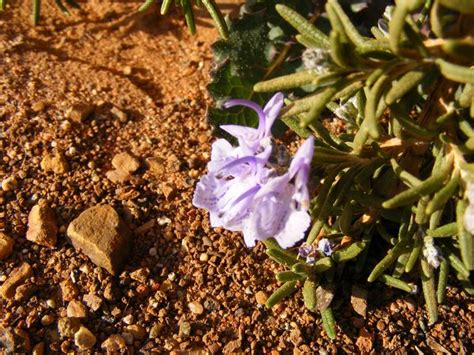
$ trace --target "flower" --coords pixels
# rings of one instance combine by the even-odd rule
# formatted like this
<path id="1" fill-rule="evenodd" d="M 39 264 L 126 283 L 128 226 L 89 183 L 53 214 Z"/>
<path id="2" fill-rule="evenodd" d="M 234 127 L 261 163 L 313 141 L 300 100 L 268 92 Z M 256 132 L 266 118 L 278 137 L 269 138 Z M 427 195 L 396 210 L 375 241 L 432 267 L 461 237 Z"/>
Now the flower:
<path id="1" fill-rule="evenodd" d="M 307 185 L 314 147 L 314 137 L 308 138 L 298 150 L 290 164 L 286 168 L 279 165 L 287 162 L 281 158 L 279 149 L 273 149 L 271 138 L 271 126 L 278 116 L 283 104 L 283 94 L 277 93 L 263 109 L 251 101 L 241 100 L 228 100 L 226 107 L 241 105 L 254 109 L 259 117 L 258 128 L 253 128 L 234 125 L 225 125 L 220 127 L 238 139 L 239 145 L 235 147 L 225 140 L 219 139 L 212 146 L 211 160 L 208 164 L 208 173 L 201 178 L 196 187 L 192 203 L 197 207 L 207 209 L 210 214 L 210 223 L 212 227 L 222 227 L 232 231 L 239 231 L 243 232 L 245 242 L 248 247 L 254 246 L 256 241 L 274 237 L 283 248 L 290 247 L 303 238 L 310 223 L 310 217 L 307 211 L 309 206 L 309 194 Z M 269 161 L 277 161 L 277 167 Z"/>
<path id="2" fill-rule="evenodd" d="M 439 248 L 435 246 L 433 239 L 434 238 L 425 238 L 424 242 L 423 251 L 423 255 L 428 263 L 429 264 L 434 268 L 438 268 L 440 264 L 442 256 Z"/>
<path id="3" fill-rule="evenodd" d="M 318 245 L 318 250 L 322 253 L 327 256 L 331 256 L 333 252 L 330 241 L 326 238 L 323 238 L 319 240 Z"/>
<path id="4" fill-rule="evenodd" d="M 464 226 L 467 231 L 472 234 L 474 234 L 474 183 L 469 181 L 466 185 L 466 191 L 465 193 L 467 198 L 469 202 L 469 204 L 464 213 L 464 219 L 463 217 Z"/>
<path id="5" fill-rule="evenodd" d="M 283 93 L 276 93 L 268 102 L 263 109 L 257 104 L 248 100 L 237 99 L 229 100 L 224 103 L 224 107 L 228 108 L 236 106 L 244 106 L 253 109 L 257 114 L 259 119 L 258 128 L 247 127 L 238 125 L 221 125 L 220 128 L 238 139 L 240 147 L 245 150 L 248 149 L 247 153 L 254 153 L 271 144 L 271 128 L 283 105 Z"/>
<path id="6" fill-rule="evenodd" d="M 325 49 L 319 48 L 308 48 L 303 51 L 302 56 L 303 66 L 308 70 L 313 70 L 317 73 L 321 74 L 327 71 L 327 68 L 330 63 L 330 58 L 329 51 Z"/>

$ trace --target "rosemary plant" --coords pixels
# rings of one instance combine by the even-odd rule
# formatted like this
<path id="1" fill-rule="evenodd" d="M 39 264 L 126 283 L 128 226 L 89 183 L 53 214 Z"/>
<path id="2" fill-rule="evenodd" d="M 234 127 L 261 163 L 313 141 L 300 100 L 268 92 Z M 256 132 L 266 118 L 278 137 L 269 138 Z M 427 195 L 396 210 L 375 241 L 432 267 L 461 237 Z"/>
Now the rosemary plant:
<path id="1" fill-rule="evenodd" d="M 267 307 L 272 307 L 301 288 L 306 308 L 320 312 L 327 334 L 334 339 L 336 332 L 331 303 L 341 275 L 348 270 L 367 277 L 369 283 L 377 281 L 409 293 L 416 293 L 419 279 L 431 325 L 437 321 L 437 305 L 443 302 L 449 274 L 453 275 L 469 294 L 474 292 L 469 273 L 473 270 L 474 196 L 474 26 L 474 2 L 461 0 L 399 0 L 385 12 L 385 18 L 363 35 L 337 0 L 328 0 L 323 12 L 331 27 L 324 29 L 314 25 L 317 15 L 309 18 L 281 2 L 274 8 L 298 33 L 293 37 L 302 47 L 287 45 L 269 66 L 270 68 L 250 90 L 241 79 L 246 75 L 226 71 L 227 86 L 223 86 L 220 66 L 210 91 L 218 101 L 238 90 L 249 98 L 279 91 L 286 94 L 285 107 L 281 110 L 280 119 L 302 138 L 314 137 L 314 152 L 309 180 L 314 186 L 308 212 L 311 217 L 311 226 L 303 244 L 294 248 L 282 247 L 280 239 L 263 238 L 269 257 L 288 269 L 275 275 L 281 286 L 268 298 Z M 291 73 L 268 79 L 275 72 L 275 66 L 294 61 L 294 48 L 300 48 L 301 67 Z M 211 113 L 214 124 L 228 123 L 226 116 Z M 375 260 L 382 248 L 387 251 L 385 256 Z M 250 208 L 246 217 L 252 220 L 254 211 Z M 246 235 L 245 220 L 242 232 Z"/>

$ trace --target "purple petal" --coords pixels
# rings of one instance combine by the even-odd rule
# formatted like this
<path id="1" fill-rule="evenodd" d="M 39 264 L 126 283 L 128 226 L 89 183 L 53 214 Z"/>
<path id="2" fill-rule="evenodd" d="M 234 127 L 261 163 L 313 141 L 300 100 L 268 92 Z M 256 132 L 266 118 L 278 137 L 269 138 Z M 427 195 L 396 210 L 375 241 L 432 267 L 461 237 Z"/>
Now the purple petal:
<path id="1" fill-rule="evenodd" d="M 242 106 L 250 108 L 256 112 L 259 118 L 259 131 L 264 129 L 265 125 L 266 118 L 265 120 L 265 114 L 261 107 L 256 103 L 252 101 L 248 100 L 240 99 L 233 99 L 226 101 L 223 106 L 226 108 L 228 108 L 236 106 Z"/>
<path id="2" fill-rule="evenodd" d="M 271 128 L 274 122 L 278 116 L 284 103 L 284 95 L 281 93 L 276 93 L 268 102 L 265 106 L 263 110 L 266 118 L 265 123 L 265 131 L 264 136 L 271 136 Z"/>
<path id="3" fill-rule="evenodd" d="M 303 166 L 305 165 L 309 167 L 311 163 L 314 152 L 314 137 L 310 136 L 300 147 L 294 157 L 289 167 L 290 179 L 294 177 Z"/>
<path id="4" fill-rule="evenodd" d="M 214 161 L 226 159 L 226 158 L 231 157 L 235 154 L 236 148 L 231 145 L 226 139 L 218 139 L 212 144 L 211 155 L 211 160 Z"/>
<path id="5" fill-rule="evenodd" d="M 305 211 L 301 211 L 291 210 L 290 214 L 287 217 L 283 226 L 278 234 L 274 236 L 274 237 L 282 248 L 288 248 L 293 246 L 299 241 L 304 238 L 306 230 L 308 229 L 311 220 L 309 214 Z"/>

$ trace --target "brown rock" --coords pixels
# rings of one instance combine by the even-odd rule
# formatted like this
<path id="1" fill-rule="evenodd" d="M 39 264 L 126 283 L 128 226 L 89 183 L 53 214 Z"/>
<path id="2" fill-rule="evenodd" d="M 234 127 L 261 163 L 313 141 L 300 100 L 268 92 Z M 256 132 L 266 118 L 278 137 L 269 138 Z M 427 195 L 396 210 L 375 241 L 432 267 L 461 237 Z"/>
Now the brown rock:
<path id="1" fill-rule="evenodd" d="M 6 352 L 6 354 L 14 353 L 15 352 L 16 344 L 15 336 L 13 332 L 12 332 L 10 328 L 5 328 L 0 326 L 0 341 L 1 349 L 4 349 Z"/>
<path id="2" fill-rule="evenodd" d="M 27 239 L 37 244 L 49 247 L 53 247 L 57 241 L 57 234 L 58 230 L 55 213 L 45 202 L 40 202 L 31 209 L 28 219 L 28 230 L 26 234 Z"/>
<path id="3" fill-rule="evenodd" d="M 116 169 L 120 171 L 131 173 L 135 172 L 140 166 L 140 162 L 134 157 L 130 154 L 126 152 L 116 154 L 112 160 L 112 166 Z"/>
<path id="4" fill-rule="evenodd" d="M 74 339 L 75 345 L 79 347 L 79 349 L 84 350 L 90 349 L 94 346 L 96 342 L 96 338 L 94 334 L 84 326 L 81 326 L 78 331 L 74 334 Z"/>
<path id="5" fill-rule="evenodd" d="M 130 277 L 134 280 L 145 284 L 148 279 L 149 273 L 149 269 L 147 268 L 140 268 L 130 273 Z"/>
<path id="6" fill-rule="evenodd" d="M 227 354 L 234 353 L 242 351 L 241 350 L 242 343 L 240 339 L 236 339 L 238 340 L 229 341 L 225 346 L 222 353 Z"/>
<path id="7" fill-rule="evenodd" d="M 88 312 L 86 307 L 81 301 L 77 300 L 73 300 L 71 301 L 70 301 L 67 307 L 67 317 L 73 318 L 77 318 L 82 319 L 87 318 L 87 316 Z"/>
<path id="8" fill-rule="evenodd" d="M 34 112 L 40 112 L 44 110 L 45 108 L 45 103 L 41 101 L 39 101 L 34 103 L 33 103 L 31 107 Z"/>
<path id="9" fill-rule="evenodd" d="M 155 157 L 151 157 L 151 158 L 146 159 L 146 163 L 149 170 L 155 177 L 160 177 L 164 174 L 166 173 L 166 163 L 164 159 L 159 158 Z"/>
<path id="10" fill-rule="evenodd" d="M 92 262 L 99 266 L 104 268 L 114 275 L 120 271 L 130 250 L 130 232 L 124 224 L 115 210 L 110 205 L 99 205 L 88 209 L 80 214 L 68 227 L 67 234 L 75 248 L 81 251 L 90 258 Z"/>
<path id="11" fill-rule="evenodd" d="M 204 309 L 201 303 L 197 302 L 198 301 L 193 301 L 188 304 L 188 307 L 192 313 L 199 315 L 203 313 Z"/>
<path id="12" fill-rule="evenodd" d="M 45 352 L 45 344 L 44 342 L 40 342 L 34 346 L 32 351 L 32 355 L 43 355 Z"/>
<path id="13" fill-rule="evenodd" d="M 129 325 L 125 327 L 125 330 L 133 335 L 134 339 L 138 340 L 142 340 L 145 338 L 146 334 L 146 330 L 141 326 L 137 324 L 132 324 L 134 325 Z"/>
<path id="14" fill-rule="evenodd" d="M 258 304 L 262 305 L 266 305 L 265 304 L 268 298 L 268 295 L 263 291 L 258 291 L 255 295 L 256 300 Z"/>
<path id="15" fill-rule="evenodd" d="M 131 177 L 131 175 L 127 172 L 116 170 L 106 171 L 106 177 L 111 181 L 114 183 L 120 183 L 128 181 Z"/>
<path id="16" fill-rule="evenodd" d="M 18 301 L 24 301 L 30 298 L 38 289 L 37 285 L 31 284 L 25 284 L 18 286 L 15 291 L 15 300 Z"/>
<path id="17" fill-rule="evenodd" d="M 69 280 L 65 280 L 60 283 L 61 293 L 62 291 L 62 297 L 63 301 L 71 301 L 77 298 L 78 294 L 78 291 L 76 286 Z"/>
<path id="18" fill-rule="evenodd" d="M 68 116 L 69 118 L 79 123 L 83 121 L 89 117 L 95 109 L 94 105 L 87 103 L 77 103 L 79 104 L 75 104 L 69 109 Z"/>
<path id="19" fill-rule="evenodd" d="M 361 328 L 359 332 L 359 335 L 356 341 L 356 345 L 361 353 L 367 354 L 368 353 L 372 350 L 373 346 L 374 337 L 373 333 L 369 333 L 365 328 Z"/>
<path id="20" fill-rule="evenodd" d="M 40 164 L 41 168 L 46 172 L 52 172 L 55 174 L 63 174 L 69 172 L 69 165 L 65 157 L 61 153 L 57 152 L 54 154 L 47 153 L 43 158 Z"/>
<path id="21" fill-rule="evenodd" d="M 5 299 L 10 300 L 15 296 L 15 292 L 18 287 L 19 286 L 24 283 L 25 280 L 29 278 L 33 275 L 33 271 L 31 267 L 28 263 L 24 262 L 22 265 L 14 269 L 9 276 L 9 277 L 3 284 L 0 289 L 0 296 Z"/>
<path id="22" fill-rule="evenodd" d="M 367 290 L 358 286 L 354 285 L 352 288 L 351 303 L 355 312 L 361 316 L 365 318 L 367 313 Z"/>
<path id="23" fill-rule="evenodd" d="M 110 336 L 101 344 L 101 348 L 108 354 L 119 354 L 125 352 L 126 348 L 126 345 L 125 340 L 121 335 L 115 334 Z"/>
<path id="24" fill-rule="evenodd" d="M 80 321 L 78 319 L 74 318 L 60 318 L 58 322 L 58 330 L 61 337 L 66 337 L 70 338 L 74 336 L 76 332 L 80 329 L 81 325 Z"/>
<path id="25" fill-rule="evenodd" d="M 83 300 L 89 308 L 93 310 L 93 311 L 97 311 L 101 306 L 103 301 L 102 300 L 101 298 L 94 294 L 87 294 L 83 296 Z"/>
<path id="26" fill-rule="evenodd" d="M 164 326 L 163 323 L 158 322 L 154 324 L 150 330 L 149 337 L 152 339 L 158 338 Z"/>
<path id="27" fill-rule="evenodd" d="M 1 232 L 0 233 L 0 260 L 4 260 L 6 259 L 12 254 L 14 245 L 14 239 L 5 234 Z"/>
<path id="28" fill-rule="evenodd" d="M 124 112 L 118 108 L 114 106 L 111 110 L 112 115 L 116 117 L 119 121 L 123 123 L 127 122 L 128 118 L 128 117 L 127 113 Z"/>

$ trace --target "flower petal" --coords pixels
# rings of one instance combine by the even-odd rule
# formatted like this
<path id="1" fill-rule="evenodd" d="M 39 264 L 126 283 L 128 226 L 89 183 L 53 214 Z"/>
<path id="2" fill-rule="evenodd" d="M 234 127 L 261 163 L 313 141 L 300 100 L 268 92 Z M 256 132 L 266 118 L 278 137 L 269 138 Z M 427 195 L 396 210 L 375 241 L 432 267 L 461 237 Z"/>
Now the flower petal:
<path id="1" fill-rule="evenodd" d="M 280 232 L 276 235 L 274 237 L 282 248 L 288 248 L 293 246 L 299 241 L 304 238 L 306 230 L 308 229 L 311 220 L 309 214 L 305 211 L 290 210 L 292 211 L 287 218 Z"/>
<path id="2" fill-rule="evenodd" d="M 274 122 L 278 116 L 284 103 L 284 96 L 282 92 L 278 92 L 268 101 L 263 110 L 265 117 L 265 127 L 264 136 L 270 136 L 272 127 Z M 259 129 L 260 131 L 260 126 Z"/>

